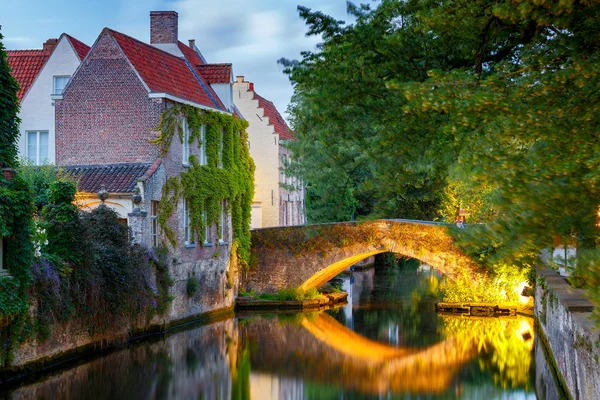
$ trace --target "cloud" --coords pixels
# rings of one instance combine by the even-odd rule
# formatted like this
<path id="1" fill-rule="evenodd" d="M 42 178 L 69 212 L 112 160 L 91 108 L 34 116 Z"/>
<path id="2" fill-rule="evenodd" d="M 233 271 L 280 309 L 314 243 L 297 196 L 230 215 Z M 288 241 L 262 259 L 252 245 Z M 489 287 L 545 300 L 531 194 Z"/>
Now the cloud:
<path id="1" fill-rule="evenodd" d="M 299 1 L 309 7 L 343 18 L 346 6 L 345 0 L 333 0 L 326 4 L 322 1 L 312 0 L 221 0 L 213 4 L 202 0 L 178 0 L 170 4 L 179 14 L 179 31 L 181 40 L 196 39 L 196 44 L 209 62 L 232 62 L 235 75 L 244 75 L 246 79 L 254 82 L 257 92 L 275 103 L 280 112 L 285 112 L 293 91 L 288 79 L 282 72 L 282 67 L 277 64 L 279 57 L 299 58 L 301 51 L 314 49 L 320 38 L 316 37 L 306 37 L 306 25 L 298 16 L 296 7 Z"/>
<path id="2" fill-rule="evenodd" d="M 36 46 L 41 48 L 42 43 L 37 43 L 36 39 L 32 37 L 24 36 L 13 36 L 11 37 L 5 37 L 3 40 L 6 48 L 10 49 L 13 48 L 24 48 L 28 46 Z"/>

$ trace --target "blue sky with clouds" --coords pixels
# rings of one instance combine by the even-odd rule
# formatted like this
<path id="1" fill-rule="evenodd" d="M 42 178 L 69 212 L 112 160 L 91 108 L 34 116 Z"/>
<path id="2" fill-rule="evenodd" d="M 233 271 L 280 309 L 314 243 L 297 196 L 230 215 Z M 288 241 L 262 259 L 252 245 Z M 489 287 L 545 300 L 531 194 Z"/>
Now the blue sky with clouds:
<path id="1" fill-rule="evenodd" d="M 292 94 L 292 87 L 276 61 L 281 57 L 298 58 L 301 51 L 313 49 L 319 38 L 305 36 L 306 26 L 298 16 L 296 7 L 300 4 L 326 13 L 340 19 L 346 20 L 346 0 L 137 0 L 0 0 L 0 23 L 4 37 L 4 44 L 7 49 L 26 49 L 39 48 L 47 38 L 57 37 L 64 31 L 91 46 L 103 28 L 108 27 L 132 36 L 145 42 L 149 42 L 149 11 L 154 10 L 176 10 L 179 15 L 179 39 L 185 43 L 190 39 L 196 39 L 196 44 L 209 62 L 232 62 L 235 75 L 244 75 L 247 80 L 255 82 L 255 91 L 274 102 L 281 112 L 285 111 Z"/>

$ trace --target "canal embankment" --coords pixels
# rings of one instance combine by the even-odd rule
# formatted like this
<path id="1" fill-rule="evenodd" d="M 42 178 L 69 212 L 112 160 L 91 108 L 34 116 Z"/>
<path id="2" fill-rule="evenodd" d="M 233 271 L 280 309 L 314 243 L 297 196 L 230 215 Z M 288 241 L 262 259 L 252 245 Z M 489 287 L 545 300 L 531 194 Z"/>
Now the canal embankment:
<path id="1" fill-rule="evenodd" d="M 552 269 L 548 267 L 538 267 L 534 309 L 539 328 L 539 339 L 549 349 L 548 356 L 548 361 L 556 371 L 559 382 L 573 399 L 600 399 L 600 331 L 594 325 L 592 318 L 593 304 L 585 297 L 582 289 L 572 288 L 565 279 Z"/>

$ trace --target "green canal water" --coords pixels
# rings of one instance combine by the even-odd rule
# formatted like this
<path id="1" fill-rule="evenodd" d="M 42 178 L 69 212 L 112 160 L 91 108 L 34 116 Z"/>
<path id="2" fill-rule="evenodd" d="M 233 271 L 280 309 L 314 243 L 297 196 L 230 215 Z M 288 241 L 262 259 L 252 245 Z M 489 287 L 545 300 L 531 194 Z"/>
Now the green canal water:
<path id="1" fill-rule="evenodd" d="M 74 364 L 0 389 L 0 398 L 15 399 L 338 399 L 551 399 L 559 397 L 531 319 L 524 317 L 478 319 L 436 315 L 433 305 L 441 276 L 436 271 L 412 261 L 395 266 L 382 266 L 340 277 L 343 288 L 349 292 L 349 304 L 334 310 L 301 314 L 239 314 L 208 324 L 193 326 Z"/>

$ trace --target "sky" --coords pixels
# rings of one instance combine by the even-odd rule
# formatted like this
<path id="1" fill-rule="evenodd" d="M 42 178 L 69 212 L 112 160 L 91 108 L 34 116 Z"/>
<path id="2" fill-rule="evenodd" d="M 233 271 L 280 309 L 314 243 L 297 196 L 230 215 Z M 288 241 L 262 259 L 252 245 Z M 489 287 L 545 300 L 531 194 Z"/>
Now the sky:
<path id="1" fill-rule="evenodd" d="M 247 81 L 254 82 L 257 93 L 274 102 L 281 113 L 285 113 L 293 91 L 292 87 L 277 60 L 281 58 L 298 59 L 302 50 L 313 50 L 320 39 L 316 37 L 306 37 L 307 25 L 298 17 L 297 6 L 301 5 L 324 12 L 338 19 L 346 20 L 346 0 L 86 0 L 0 0 L 0 23 L 5 48 L 11 50 L 41 48 L 44 41 L 49 38 L 58 38 L 63 31 L 91 46 L 103 28 L 108 27 L 149 43 L 149 11 L 177 10 L 179 17 L 179 39 L 187 44 L 189 39 L 196 39 L 196 44 L 209 63 L 229 62 L 233 64 L 234 75 L 243 75 Z"/>

